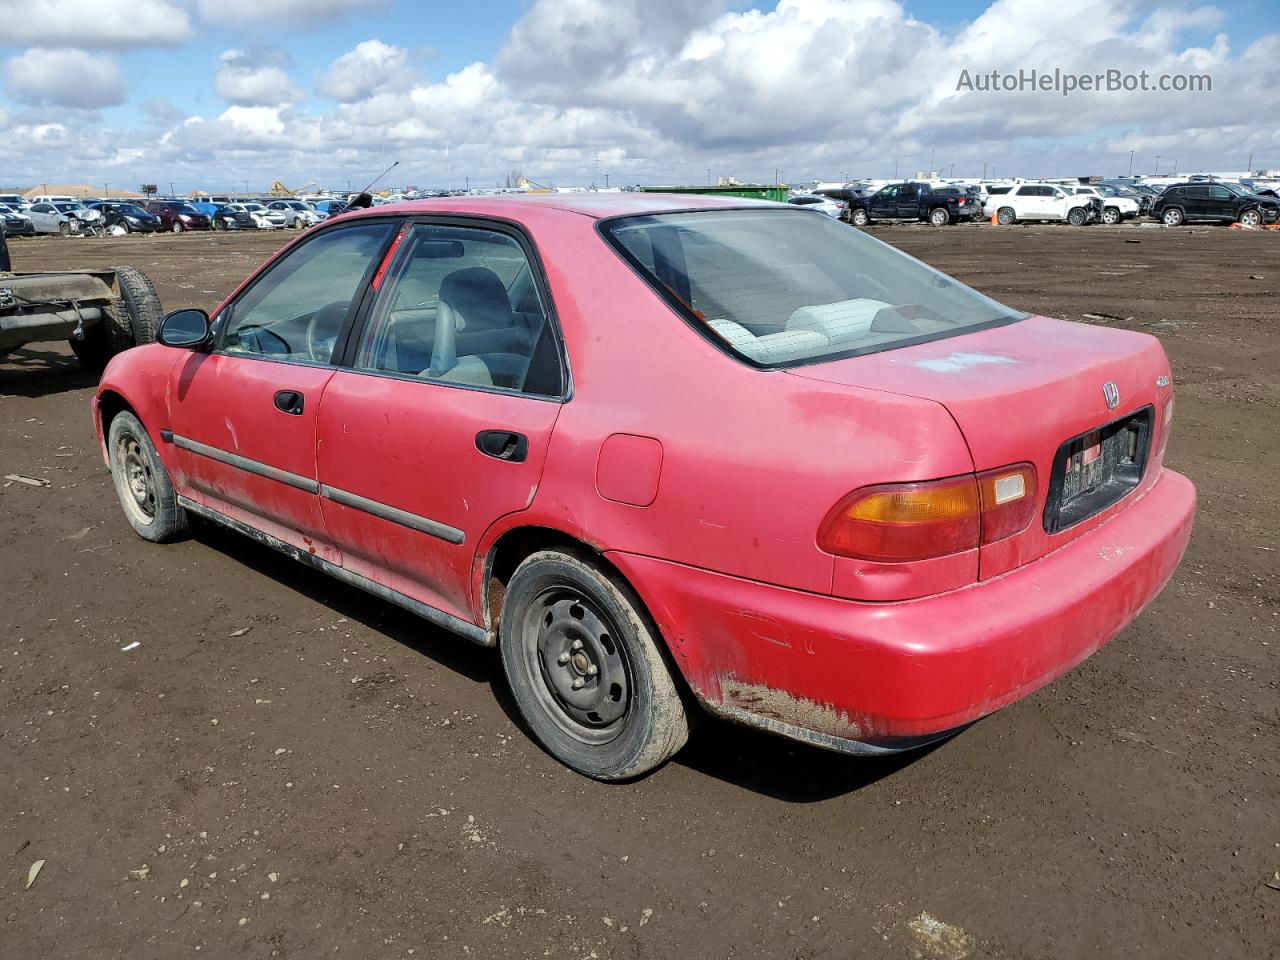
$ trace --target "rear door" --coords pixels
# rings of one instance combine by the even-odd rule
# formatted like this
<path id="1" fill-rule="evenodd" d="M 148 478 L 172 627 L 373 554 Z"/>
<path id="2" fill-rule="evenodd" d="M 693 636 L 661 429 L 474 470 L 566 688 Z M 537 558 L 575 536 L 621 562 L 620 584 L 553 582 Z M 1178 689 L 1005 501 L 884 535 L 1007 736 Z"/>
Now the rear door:
<path id="1" fill-rule="evenodd" d="M 475 622 L 470 586 L 478 541 L 497 519 L 529 507 L 539 483 L 550 437 L 567 389 L 563 354 L 531 243 L 513 227 L 477 218 L 417 222 L 401 235 L 390 262 L 380 269 L 377 295 L 348 354 L 349 368 L 338 371 L 327 386 L 319 411 L 317 461 L 324 518 L 348 570 L 462 620 Z"/>
<path id="2" fill-rule="evenodd" d="M 1235 196 L 1223 186 L 1211 185 L 1207 188 L 1208 196 L 1205 208 L 1205 216 L 1227 220 L 1232 220 L 1236 219 Z"/>
<path id="3" fill-rule="evenodd" d="M 333 375 L 333 357 L 394 226 L 389 220 L 364 220 L 323 231 L 294 246 L 266 267 L 215 318 L 219 333 L 212 353 L 192 353 L 173 369 L 170 398 L 176 486 L 183 495 L 290 544 L 338 563 L 320 512 L 316 471 L 316 415 L 323 389 Z"/>
<path id="4" fill-rule="evenodd" d="M 906 183 L 899 188 L 896 206 L 896 216 L 900 219 L 917 219 L 919 214 L 920 194 L 920 185 L 913 183 Z"/>

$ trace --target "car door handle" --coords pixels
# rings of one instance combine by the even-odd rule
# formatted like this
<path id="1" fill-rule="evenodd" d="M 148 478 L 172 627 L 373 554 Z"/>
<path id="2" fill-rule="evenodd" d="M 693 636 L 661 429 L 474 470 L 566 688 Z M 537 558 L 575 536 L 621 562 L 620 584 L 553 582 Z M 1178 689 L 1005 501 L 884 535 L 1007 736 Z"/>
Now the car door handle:
<path id="1" fill-rule="evenodd" d="M 276 392 L 274 398 L 274 403 L 277 409 L 290 415 L 302 415 L 304 408 L 304 396 L 301 392 L 292 390 L 283 390 Z"/>
<path id="2" fill-rule="evenodd" d="M 486 430 L 477 434 L 475 440 L 476 448 L 485 455 L 509 462 L 525 462 L 528 451 L 528 441 L 526 436 L 514 432 L 502 430 Z"/>

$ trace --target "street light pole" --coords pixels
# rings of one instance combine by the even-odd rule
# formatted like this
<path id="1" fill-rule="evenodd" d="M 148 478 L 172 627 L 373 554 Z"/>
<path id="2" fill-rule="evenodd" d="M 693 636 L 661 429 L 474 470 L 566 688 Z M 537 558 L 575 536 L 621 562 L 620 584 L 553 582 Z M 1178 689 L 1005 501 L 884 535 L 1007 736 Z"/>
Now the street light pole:
<path id="1" fill-rule="evenodd" d="M 1161 155 L 1155 155 L 1155 167 L 1153 175 L 1158 174 L 1158 168 L 1159 160 L 1161 159 Z"/>
<path id="2" fill-rule="evenodd" d="M 1128 174 L 1131 178 L 1132 172 L 1134 155 L 1135 151 L 1131 150 L 1130 153 Z"/>

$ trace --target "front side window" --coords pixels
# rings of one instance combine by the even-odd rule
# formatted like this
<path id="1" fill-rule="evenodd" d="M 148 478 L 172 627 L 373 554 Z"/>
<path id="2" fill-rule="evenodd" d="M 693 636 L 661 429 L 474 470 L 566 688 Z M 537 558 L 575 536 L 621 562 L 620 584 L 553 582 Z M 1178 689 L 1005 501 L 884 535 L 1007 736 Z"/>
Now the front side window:
<path id="1" fill-rule="evenodd" d="M 254 355 L 273 359 L 330 364 L 337 338 L 387 240 L 392 225 L 386 222 L 372 222 L 327 231 L 291 250 L 259 276 L 249 290 L 223 313 L 225 328 L 222 350 L 231 355 Z"/>
<path id="2" fill-rule="evenodd" d="M 561 394 L 561 372 L 557 344 L 527 258 L 518 240 L 506 233 L 475 227 L 419 224 L 403 239 L 361 340 L 354 366 L 358 369 L 450 383 L 552 396 Z"/>
<path id="3" fill-rule="evenodd" d="M 602 222 L 602 234 L 678 312 L 731 353 L 758 366 L 787 366 L 880 351 L 1021 319 L 1024 315 L 973 290 L 884 243 L 831 220 L 781 208 L 776 210 L 729 210 L 620 218 Z"/>

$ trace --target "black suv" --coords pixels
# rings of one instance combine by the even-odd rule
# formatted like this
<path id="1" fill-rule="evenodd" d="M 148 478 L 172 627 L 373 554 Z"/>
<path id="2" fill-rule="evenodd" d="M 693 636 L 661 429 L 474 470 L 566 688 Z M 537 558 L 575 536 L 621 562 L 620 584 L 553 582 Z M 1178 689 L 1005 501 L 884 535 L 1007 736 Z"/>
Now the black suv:
<path id="1" fill-rule="evenodd" d="M 1156 198 L 1150 209 L 1150 215 L 1169 226 L 1177 226 L 1187 221 L 1206 220 L 1225 222 L 1238 222 L 1247 226 L 1257 226 L 1263 223 L 1274 223 L 1280 220 L 1280 200 L 1254 194 L 1238 184 L 1214 182 L 1189 182 L 1172 185 Z"/>
<path id="2" fill-rule="evenodd" d="M 902 183 L 887 185 L 871 196 L 850 204 L 850 222 L 860 226 L 874 220 L 925 220 L 937 226 L 969 219 L 981 213 L 981 207 L 963 187 L 951 186 L 932 186 L 927 183 L 907 181 Z"/>

